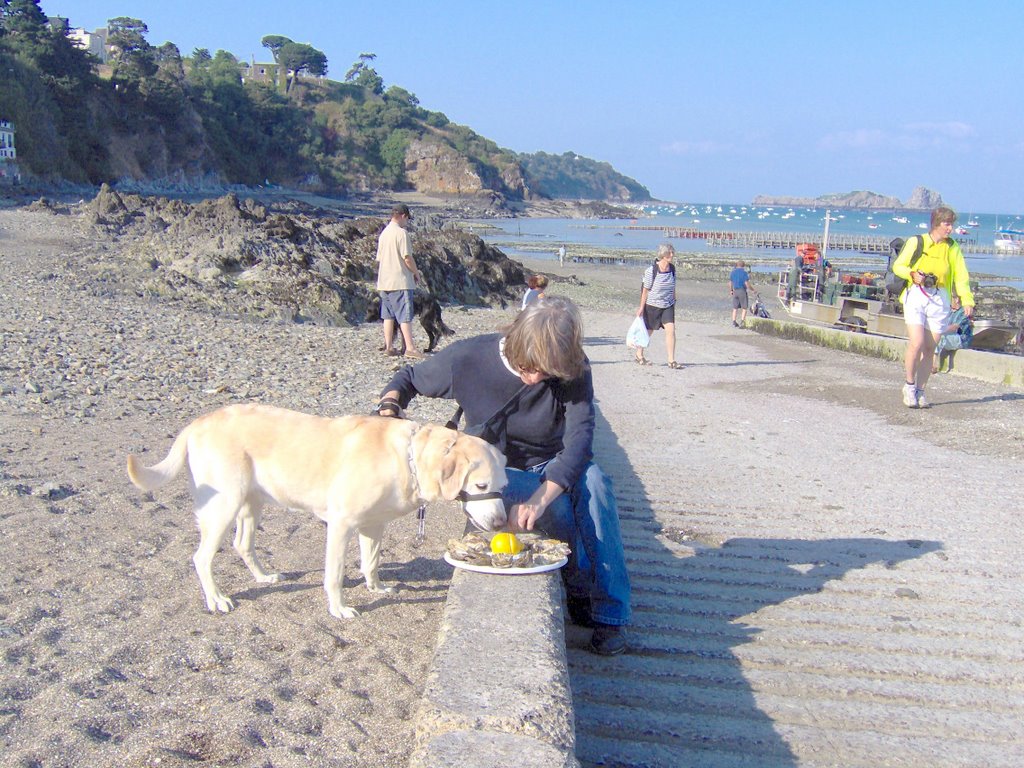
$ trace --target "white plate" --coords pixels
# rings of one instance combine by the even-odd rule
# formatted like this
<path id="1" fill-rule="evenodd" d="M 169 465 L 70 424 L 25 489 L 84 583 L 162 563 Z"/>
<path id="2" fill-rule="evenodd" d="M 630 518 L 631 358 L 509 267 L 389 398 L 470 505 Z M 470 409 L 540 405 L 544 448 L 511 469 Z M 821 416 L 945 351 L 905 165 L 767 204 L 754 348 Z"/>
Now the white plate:
<path id="1" fill-rule="evenodd" d="M 445 551 L 444 560 L 451 565 L 455 567 L 475 572 L 502 575 L 524 575 L 535 574 L 559 569 L 567 563 L 569 558 L 565 557 L 554 563 L 526 568 L 500 568 L 473 564 L 451 558 L 449 554 Z"/>

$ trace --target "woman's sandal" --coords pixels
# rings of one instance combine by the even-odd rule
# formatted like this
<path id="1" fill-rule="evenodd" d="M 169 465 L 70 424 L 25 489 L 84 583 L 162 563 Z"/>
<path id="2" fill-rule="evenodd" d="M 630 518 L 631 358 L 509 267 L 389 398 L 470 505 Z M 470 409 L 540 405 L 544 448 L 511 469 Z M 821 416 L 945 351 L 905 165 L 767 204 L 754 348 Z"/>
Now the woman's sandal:
<path id="1" fill-rule="evenodd" d="M 635 360 L 639 365 L 643 366 L 647 365 L 651 365 L 650 361 L 641 356 L 640 354 L 635 355 Z"/>
<path id="2" fill-rule="evenodd" d="M 674 369 L 682 369 L 684 368 L 683 364 L 679 363 L 675 361 L 672 361 L 667 364 L 669 368 Z"/>

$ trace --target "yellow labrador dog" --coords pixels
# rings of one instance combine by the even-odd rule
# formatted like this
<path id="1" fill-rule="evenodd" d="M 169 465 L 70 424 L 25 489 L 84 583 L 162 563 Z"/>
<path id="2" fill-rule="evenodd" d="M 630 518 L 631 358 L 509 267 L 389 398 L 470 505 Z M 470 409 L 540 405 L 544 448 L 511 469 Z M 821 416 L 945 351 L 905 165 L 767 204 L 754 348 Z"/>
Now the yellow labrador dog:
<path id="1" fill-rule="evenodd" d="M 277 583 L 280 574 L 267 574 L 255 557 L 254 538 L 264 503 L 310 511 L 327 524 L 324 584 L 332 616 L 352 619 L 359 613 L 343 601 L 342 588 L 346 548 L 354 531 L 359 533 L 361 568 L 369 591 L 392 592 L 378 580 L 377 570 L 384 525 L 428 502 L 459 499 L 474 524 L 487 531 L 501 527 L 507 519 L 499 493 L 506 483 L 505 457 L 486 441 L 440 426 L 377 416 L 325 418 L 258 404 L 232 405 L 196 419 L 179 434 L 164 461 L 146 468 L 134 454 L 127 457 L 128 476 L 139 489 L 150 491 L 165 485 L 188 464 L 201 540 L 193 560 L 210 611 L 230 612 L 234 603 L 216 587 L 211 562 L 231 524 L 235 523 L 234 548 L 259 583 Z"/>

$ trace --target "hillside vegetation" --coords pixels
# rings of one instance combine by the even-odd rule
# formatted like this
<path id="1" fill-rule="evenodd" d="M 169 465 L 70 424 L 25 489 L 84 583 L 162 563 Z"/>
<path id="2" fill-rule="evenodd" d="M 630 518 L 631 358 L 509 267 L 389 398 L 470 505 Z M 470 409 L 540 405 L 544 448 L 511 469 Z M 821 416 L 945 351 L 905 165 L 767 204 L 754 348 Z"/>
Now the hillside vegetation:
<path id="1" fill-rule="evenodd" d="M 148 29 L 142 20 L 122 17 L 108 20 L 111 59 L 107 66 L 73 45 L 60 24 L 51 24 L 35 0 L 0 1 L 0 70 L 12 73 L 0 95 L 0 118 L 15 122 L 21 171 L 45 180 L 97 184 L 127 178 L 138 180 L 200 180 L 243 185 L 278 184 L 328 193 L 410 189 L 430 193 L 489 195 L 497 199 L 578 198 L 621 201 L 650 199 L 648 189 L 605 164 L 575 155 L 521 154 L 501 147 L 467 127 L 453 123 L 442 113 L 421 108 L 415 95 L 397 85 L 386 86 L 372 66 L 374 54 L 360 54 L 341 82 L 326 79 L 327 58 L 314 47 L 271 34 L 262 39 L 276 62 L 266 78 L 255 77 L 232 53 L 199 49 L 184 57 L 172 42 L 153 47 L 146 39 Z"/>

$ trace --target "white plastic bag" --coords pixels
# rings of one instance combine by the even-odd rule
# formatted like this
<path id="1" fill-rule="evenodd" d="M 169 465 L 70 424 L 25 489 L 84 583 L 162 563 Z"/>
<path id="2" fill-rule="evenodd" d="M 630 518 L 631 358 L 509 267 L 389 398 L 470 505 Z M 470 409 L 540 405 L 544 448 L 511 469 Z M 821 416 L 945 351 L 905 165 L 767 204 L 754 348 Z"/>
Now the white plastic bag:
<path id="1" fill-rule="evenodd" d="M 638 316 L 634 320 L 629 329 L 626 336 L 626 343 L 629 348 L 645 348 L 649 345 L 650 337 L 646 327 L 642 318 Z"/>

